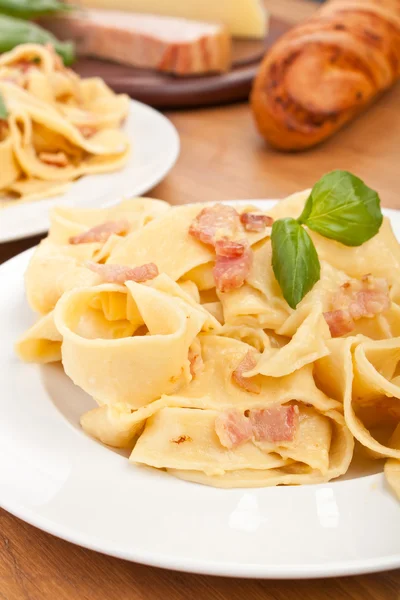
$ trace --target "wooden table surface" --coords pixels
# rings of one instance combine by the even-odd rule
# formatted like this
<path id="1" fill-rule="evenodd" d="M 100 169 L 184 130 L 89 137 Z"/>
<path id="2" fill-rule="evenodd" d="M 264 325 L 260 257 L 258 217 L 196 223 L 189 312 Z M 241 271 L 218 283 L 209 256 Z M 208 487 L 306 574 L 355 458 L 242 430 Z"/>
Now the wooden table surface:
<path id="1" fill-rule="evenodd" d="M 265 147 L 255 130 L 248 106 L 244 104 L 193 111 L 167 113 L 180 133 L 182 145 L 181 155 L 176 166 L 164 181 L 148 194 L 175 204 L 208 200 L 280 197 L 313 184 L 323 173 L 336 168 L 349 169 L 379 191 L 384 206 L 400 208 L 400 199 L 398 195 L 400 128 L 398 109 L 400 105 L 400 85 L 399 84 L 363 116 L 323 146 L 303 154 L 279 154 Z M 350 578 L 293 582 L 238 580 L 176 573 L 138 565 L 104 556 L 57 539 L 26 524 L 0 509 L 0 600 L 185 600 L 189 598 L 204 600 L 296 600 L 304 599 L 400 600 L 400 571 Z M 266 0 L 273 11 L 295 21 L 311 13 L 316 6 L 300 0 Z M 37 243 L 38 237 L 0 246 L 0 262 Z"/>

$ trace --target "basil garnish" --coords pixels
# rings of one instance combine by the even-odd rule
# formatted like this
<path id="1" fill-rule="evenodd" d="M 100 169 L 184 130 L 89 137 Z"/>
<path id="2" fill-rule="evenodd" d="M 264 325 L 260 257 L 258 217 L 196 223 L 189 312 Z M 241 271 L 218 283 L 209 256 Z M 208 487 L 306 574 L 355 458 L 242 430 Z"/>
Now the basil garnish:
<path id="1" fill-rule="evenodd" d="M 314 186 L 301 215 L 297 220 L 290 218 L 278 219 L 273 225 L 271 237 L 272 247 L 272 264 L 275 276 L 281 288 L 284 298 L 293 309 L 297 305 L 320 278 L 320 265 L 317 253 L 312 240 L 303 226 L 304 225 L 323 236 L 337 241 L 348 246 L 359 246 L 377 234 L 383 221 L 378 193 L 366 186 L 361 179 L 346 171 L 336 170 L 322 177 Z"/>
<path id="2" fill-rule="evenodd" d="M 383 218 L 380 208 L 380 199 L 376 192 L 365 185 L 363 181 L 349 172 L 336 170 L 326 175 L 315 184 L 307 201 L 299 222 L 304 224 L 314 231 L 328 238 L 333 239 L 345 245 L 352 246 L 359 246 L 377 234 L 382 223 Z"/>
<path id="3" fill-rule="evenodd" d="M 285 299 L 291 307 L 295 308 L 305 295 L 320 278 L 320 265 L 317 253 L 314 245 L 306 230 L 293 218 L 284 218 L 274 222 L 271 235 L 272 249 L 272 265 L 275 276 L 280 286 Z"/>

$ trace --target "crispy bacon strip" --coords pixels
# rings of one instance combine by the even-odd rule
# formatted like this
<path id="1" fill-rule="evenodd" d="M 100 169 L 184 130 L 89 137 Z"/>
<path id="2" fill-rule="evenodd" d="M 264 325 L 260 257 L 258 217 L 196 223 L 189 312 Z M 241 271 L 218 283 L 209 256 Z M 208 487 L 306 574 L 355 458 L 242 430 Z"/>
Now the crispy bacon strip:
<path id="1" fill-rule="evenodd" d="M 256 366 L 257 362 L 253 351 L 249 350 L 245 356 L 241 361 L 232 374 L 232 378 L 235 383 L 240 387 L 246 391 L 258 394 L 261 392 L 261 387 L 253 378 L 249 378 L 243 377 L 243 374 L 253 369 Z"/>
<path id="2" fill-rule="evenodd" d="M 215 424 L 215 430 L 222 446 L 229 449 L 232 449 L 252 439 L 265 442 L 276 443 L 293 441 L 297 431 L 299 419 L 299 411 L 298 406 L 275 406 L 265 409 L 260 409 L 248 410 L 248 418 L 244 414 L 234 410 L 220 413 L 216 419 Z"/>
<path id="3" fill-rule="evenodd" d="M 388 309 L 390 305 L 390 300 L 389 295 L 376 290 L 365 290 L 357 293 L 355 302 L 351 303 L 349 307 L 350 312 L 354 319 L 361 318 L 361 317 L 372 318 Z"/>
<path id="4" fill-rule="evenodd" d="M 188 352 L 188 358 L 190 365 L 190 372 L 193 379 L 202 371 L 204 367 L 204 363 L 200 352 L 195 350 L 191 345 Z"/>
<path id="5" fill-rule="evenodd" d="M 339 337 L 353 331 L 355 327 L 355 321 L 362 318 L 372 318 L 388 309 L 390 306 L 389 287 L 387 281 L 382 278 L 375 278 L 369 274 L 362 277 L 360 281 L 349 281 L 343 284 L 337 294 L 333 297 L 332 304 L 333 310 L 324 313 L 325 319 L 329 326 L 332 337 Z"/>
<path id="6" fill-rule="evenodd" d="M 190 226 L 189 230 L 189 234 L 204 243 L 215 246 L 217 239 L 226 238 L 230 238 L 239 230 L 240 222 L 239 216 L 236 210 L 232 207 L 221 204 L 216 204 L 212 206 L 204 208 L 196 217 Z"/>
<path id="7" fill-rule="evenodd" d="M 125 220 L 121 220 L 119 221 L 110 221 L 97 225 L 82 233 L 69 238 L 69 243 L 72 244 L 90 243 L 97 242 L 106 242 L 112 234 L 119 235 L 126 234 L 129 230 L 129 223 Z"/>
<path id="8" fill-rule="evenodd" d="M 233 410 L 224 412 L 218 415 L 215 422 L 215 430 L 220 441 L 223 446 L 229 449 L 234 448 L 250 440 L 252 436 L 252 428 L 250 420 L 238 411 Z"/>
<path id="9" fill-rule="evenodd" d="M 233 258 L 238 257 L 243 255 L 245 250 L 248 246 L 247 240 L 233 241 L 228 239 L 222 238 L 224 239 L 217 240 L 215 244 L 215 248 L 217 256 L 223 256 L 229 258 Z"/>
<path id="10" fill-rule="evenodd" d="M 256 441 L 264 441 L 274 443 L 293 440 L 297 430 L 299 410 L 297 406 L 278 406 L 265 409 L 249 411 L 249 419 L 252 426 L 252 433 Z"/>
<path id="11" fill-rule="evenodd" d="M 132 281 L 140 283 L 153 279 L 158 276 L 159 272 L 157 266 L 153 263 L 144 264 L 144 265 L 132 268 L 131 267 L 115 264 L 100 264 L 89 261 L 86 262 L 86 266 L 93 271 L 99 274 L 105 282 L 122 284 L 128 281 Z"/>
<path id="12" fill-rule="evenodd" d="M 240 215 L 240 220 L 244 227 L 246 231 L 255 232 L 259 232 L 263 231 L 266 227 L 270 227 L 273 223 L 273 218 L 264 214 L 248 212 L 245 212 Z"/>
<path id="13" fill-rule="evenodd" d="M 32 68 L 36 66 L 34 62 L 32 60 L 22 59 L 12 64 L 12 66 L 19 69 L 22 73 L 26 73 L 27 72 Z"/>
<path id="14" fill-rule="evenodd" d="M 68 166 L 69 160 L 67 156 L 62 150 L 58 152 L 40 152 L 38 155 L 39 159 L 46 164 L 57 167 L 62 168 Z"/>
<path id="15" fill-rule="evenodd" d="M 189 234 L 205 244 L 214 246 L 216 253 L 216 261 L 213 273 L 217 289 L 223 292 L 229 291 L 241 287 L 248 276 L 252 265 L 252 251 L 246 239 L 237 241 L 233 238 L 240 229 L 240 216 L 234 208 L 221 204 L 216 204 L 202 210 L 193 221 L 189 229 Z"/>
<path id="16" fill-rule="evenodd" d="M 339 337 L 353 331 L 355 327 L 355 323 L 353 318 L 348 310 L 339 309 L 339 310 L 330 311 L 324 313 L 324 317 L 329 327 L 332 337 Z"/>
<path id="17" fill-rule="evenodd" d="M 79 130 L 83 137 L 88 138 L 92 137 L 96 132 L 97 134 L 97 129 L 95 126 L 89 125 L 76 125 L 77 129 Z"/>
<path id="18" fill-rule="evenodd" d="M 247 246 L 241 256 L 231 258 L 224 256 L 217 256 L 215 265 L 213 270 L 213 274 L 217 289 L 222 292 L 227 292 L 241 287 L 250 273 L 253 256 L 251 248 Z"/>

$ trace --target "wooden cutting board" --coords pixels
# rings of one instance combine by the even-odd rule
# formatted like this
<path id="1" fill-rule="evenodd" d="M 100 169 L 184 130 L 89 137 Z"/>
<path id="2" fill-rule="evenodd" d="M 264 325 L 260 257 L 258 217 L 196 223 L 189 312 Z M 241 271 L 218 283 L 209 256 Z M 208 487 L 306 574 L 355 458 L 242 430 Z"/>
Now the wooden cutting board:
<path id="1" fill-rule="evenodd" d="M 269 35 L 263 41 L 233 40 L 233 67 L 228 73 L 205 76 L 181 78 L 148 70 L 134 68 L 102 60 L 87 58 L 82 58 L 74 65 L 74 69 L 83 77 L 100 76 L 115 91 L 119 93 L 127 93 L 133 98 L 159 108 L 183 108 L 197 106 L 215 105 L 247 99 L 251 86 L 259 65 L 266 51 L 281 35 L 291 27 L 290 23 L 278 18 L 271 17 Z"/>

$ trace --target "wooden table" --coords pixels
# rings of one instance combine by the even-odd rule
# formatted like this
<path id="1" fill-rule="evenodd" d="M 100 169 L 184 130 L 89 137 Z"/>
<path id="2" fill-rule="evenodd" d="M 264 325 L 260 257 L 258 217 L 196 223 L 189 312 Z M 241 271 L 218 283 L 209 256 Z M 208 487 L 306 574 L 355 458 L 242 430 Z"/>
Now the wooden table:
<path id="1" fill-rule="evenodd" d="M 168 114 L 181 135 L 182 151 L 176 166 L 167 179 L 148 194 L 175 204 L 208 200 L 280 197 L 313 184 L 323 173 L 336 168 L 350 169 L 379 191 L 384 205 L 399 208 L 398 184 L 400 136 L 400 120 L 397 115 L 400 104 L 400 84 L 366 114 L 323 146 L 303 154 L 279 154 L 265 147 L 255 130 L 248 106 L 244 104 L 187 112 L 173 112 Z M 237 580 L 175 573 L 129 563 L 98 554 L 57 539 L 22 522 L 0 510 L 0 600 L 184 600 L 191 598 L 202 600 L 292 600 L 308 599 L 400 600 L 400 571 L 383 574 L 323 581 L 278 582 Z M 269 0 L 272 10 L 297 20 L 315 11 L 315 5 L 294 0 Z M 35 244 L 39 238 L 25 240 L 0 246 L 0 262 Z"/>

